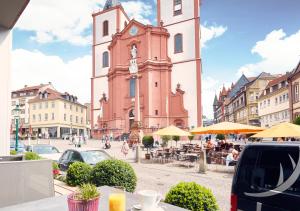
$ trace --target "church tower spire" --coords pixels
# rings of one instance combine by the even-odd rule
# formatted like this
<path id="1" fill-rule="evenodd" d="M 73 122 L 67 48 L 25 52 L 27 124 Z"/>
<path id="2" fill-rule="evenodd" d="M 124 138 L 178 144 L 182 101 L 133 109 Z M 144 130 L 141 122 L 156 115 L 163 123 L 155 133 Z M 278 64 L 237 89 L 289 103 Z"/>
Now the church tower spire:
<path id="1" fill-rule="evenodd" d="M 112 7 L 116 6 L 120 4 L 119 0 L 107 0 L 106 2 L 103 10 L 106 10 Z"/>

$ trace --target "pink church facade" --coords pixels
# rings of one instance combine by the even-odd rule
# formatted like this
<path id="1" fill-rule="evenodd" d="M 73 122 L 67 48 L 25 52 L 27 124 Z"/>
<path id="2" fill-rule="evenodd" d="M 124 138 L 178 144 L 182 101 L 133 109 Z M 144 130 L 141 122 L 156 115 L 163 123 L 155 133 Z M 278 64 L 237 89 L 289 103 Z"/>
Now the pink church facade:
<path id="1" fill-rule="evenodd" d="M 190 78 L 190 82 L 196 81 L 191 92 L 194 92 L 193 101 L 186 102 L 186 98 L 188 86 L 181 86 L 187 82 L 178 80 L 182 76 L 173 74 L 173 68 L 177 65 L 172 59 L 170 55 L 170 33 L 167 27 L 162 23 L 158 26 L 144 25 L 134 20 L 129 20 L 122 6 L 116 1 L 108 1 L 108 6 L 103 11 L 93 14 L 94 24 L 93 58 L 92 93 L 92 114 L 93 136 L 98 137 L 111 134 L 115 136 L 130 132 L 131 125 L 135 122 L 140 122 L 141 126 L 145 133 L 149 133 L 155 129 L 164 127 L 172 124 L 182 128 L 187 128 L 191 127 L 190 120 L 191 116 L 195 114 L 191 109 L 186 109 L 188 104 L 194 104 L 196 109 L 196 126 L 200 124 L 202 115 L 201 110 L 197 109 L 199 105 L 198 99 L 201 98 L 201 81 L 198 74 L 197 65 L 198 59 L 195 59 L 194 71 L 195 75 L 183 74 L 183 77 Z M 180 53 L 184 50 L 183 39 L 176 34 L 181 42 L 176 41 L 172 47 Z M 134 75 L 130 70 L 132 61 L 136 63 L 137 71 Z M 186 68 L 191 67 L 191 61 L 180 61 L 179 65 L 189 62 Z M 162 9 L 158 0 L 158 10 Z M 134 49 L 134 58 L 131 50 Z M 200 120 L 198 117 L 200 111 Z M 196 90 L 200 87 L 199 92 Z M 193 0 L 185 0 L 192 2 Z M 182 72 L 187 70 L 182 69 Z"/>

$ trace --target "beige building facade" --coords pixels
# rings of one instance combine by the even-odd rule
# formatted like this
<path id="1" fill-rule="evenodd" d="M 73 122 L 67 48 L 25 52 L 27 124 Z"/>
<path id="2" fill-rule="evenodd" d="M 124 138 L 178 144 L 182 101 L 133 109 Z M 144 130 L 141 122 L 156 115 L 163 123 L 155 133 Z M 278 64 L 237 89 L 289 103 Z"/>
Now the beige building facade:
<path id="1" fill-rule="evenodd" d="M 270 127 L 278 124 L 284 122 L 290 122 L 289 105 L 289 96 L 288 83 L 287 81 L 288 75 L 286 74 L 269 82 L 267 86 L 263 91 L 258 100 L 258 111 L 261 124 L 262 127 Z"/>
<path id="2" fill-rule="evenodd" d="M 47 138 L 63 138 L 68 135 L 72 134 L 83 135 L 87 135 L 87 107 L 83 105 L 78 102 L 76 97 L 67 93 L 60 93 L 52 89 L 47 89 L 39 93 L 38 96 L 33 99 L 29 101 L 29 106 L 30 118 L 29 122 L 32 128 L 32 134 L 36 136 Z"/>

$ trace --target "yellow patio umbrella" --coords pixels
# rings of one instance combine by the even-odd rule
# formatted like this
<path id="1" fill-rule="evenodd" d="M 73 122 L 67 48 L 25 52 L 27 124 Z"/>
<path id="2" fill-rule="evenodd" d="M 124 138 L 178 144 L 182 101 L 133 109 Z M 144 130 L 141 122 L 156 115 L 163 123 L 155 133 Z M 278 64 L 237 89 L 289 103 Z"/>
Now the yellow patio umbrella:
<path id="1" fill-rule="evenodd" d="M 179 128 L 173 125 L 169 126 L 165 128 L 159 130 L 153 133 L 153 135 L 166 136 L 191 136 L 191 134 L 190 133 Z"/>
<path id="2" fill-rule="evenodd" d="M 256 133 L 261 131 L 265 129 L 260 127 L 248 125 L 230 122 L 222 122 L 206 127 L 201 127 L 194 129 L 190 131 L 193 134 L 239 134 Z"/>
<path id="3" fill-rule="evenodd" d="M 286 122 L 274 126 L 270 128 L 256 134 L 251 137 L 258 138 L 268 138 L 293 137 L 300 137 L 300 126 L 287 122 Z"/>

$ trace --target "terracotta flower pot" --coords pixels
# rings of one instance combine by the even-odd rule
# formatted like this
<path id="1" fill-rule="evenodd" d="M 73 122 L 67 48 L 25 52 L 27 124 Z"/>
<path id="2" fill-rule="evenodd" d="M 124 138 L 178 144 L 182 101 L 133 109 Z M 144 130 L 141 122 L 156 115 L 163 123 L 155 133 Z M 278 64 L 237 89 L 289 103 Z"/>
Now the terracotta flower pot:
<path id="1" fill-rule="evenodd" d="M 68 197 L 68 205 L 69 211 L 98 211 L 99 203 L 99 197 L 87 201 L 83 200 L 78 200 L 74 199 L 74 194 L 70 194 Z"/>
<path id="2" fill-rule="evenodd" d="M 145 154 L 145 158 L 146 160 L 150 160 L 151 158 L 150 154 L 146 153 L 148 154 Z"/>

